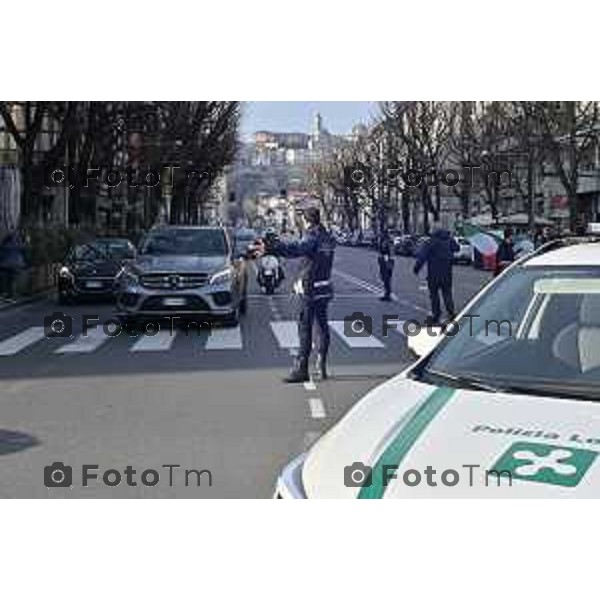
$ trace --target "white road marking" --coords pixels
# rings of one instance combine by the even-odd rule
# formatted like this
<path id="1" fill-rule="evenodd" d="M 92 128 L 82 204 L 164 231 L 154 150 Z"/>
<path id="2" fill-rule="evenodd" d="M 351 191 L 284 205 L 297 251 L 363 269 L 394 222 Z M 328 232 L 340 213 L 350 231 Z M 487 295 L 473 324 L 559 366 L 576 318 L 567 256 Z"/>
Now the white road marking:
<path id="1" fill-rule="evenodd" d="M 58 354 L 71 353 L 90 353 L 96 350 L 110 338 L 104 331 L 103 328 L 97 327 L 89 330 L 86 336 L 80 334 L 72 343 L 62 346 L 54 352 Z"/>
<path id="2" fill-rule="evenodd" d="M 213 328 L 210 333 L 205 346 L 207 350 L 241 350 L 243 346 L 241 331 L 239 324 L 237 327 L 227 328 Z"/>
<path id="3" fill-rule="evenodd" d="M 39 327 L 31 327 L 19 333 L 0 342 L 0 356 L 8 356 L 16 354 L 25 348 L 39 341 L 45 337 L 44 332 L 44 327 L 37 326 Z"/>
<path id="4" fill-rule="evenodd" d="M 305 390 L 310 391 L 314 391 L 318 388 L 313 380 L 311 380 L 307 382 L 304 382 L 304 386 Z"/>
<path id="5" fill-rule="evenodd" d="M 334 332 L 351 348 L 383 348 L 384 344 L 380 340 L 373 336 L 346 336 L 344 331 L 345 321 L 330 321 L 329 325 Z"/>
<path id="6" fill-rule="evenodd" d="M 131 352 L 161 351 L 165 351 L 170 349 L 175 339 L 176 334 L 176 330 L 171 331 L 163 329 L 160 329 L 157 334 L 152 336 L 146 335 L 142 335 L 138 341 L 131 347 Z"/>
<path id="7" fill-rule="evenodd" d="M 298 348 L 299 346 L 298 328 L 295 321 L 272 321 L 270 325 L 280 347 L 280 348 L 289 350 Z"/>
<path id="8" fill-rule="evenodd" d="M 303 447 L 305 451 L 309 450 L 316 442 L 320 438 L 322 434 L 319 432 L 313 431 L 309 431 L 305 433 L 303 441 Z"/>
<path id="9" fill-rule="evenodd" d="M 326 413 L 324 405 L 320 398 L 309 398 L 308 400 L 310 408 L 312 418 L 317 419 L 321 419 L 326 418 Z"/>
<path id="10" fill-rule="evenodd" d="M 370 292 L 375 295 L 382 296 L 384 292 L 383 288 L 337 269 L 333 269 L 333 273 L 349 282 Z M 391 300 L 397 301 L 398 299 L 397 294 L 391 293 Z"/>

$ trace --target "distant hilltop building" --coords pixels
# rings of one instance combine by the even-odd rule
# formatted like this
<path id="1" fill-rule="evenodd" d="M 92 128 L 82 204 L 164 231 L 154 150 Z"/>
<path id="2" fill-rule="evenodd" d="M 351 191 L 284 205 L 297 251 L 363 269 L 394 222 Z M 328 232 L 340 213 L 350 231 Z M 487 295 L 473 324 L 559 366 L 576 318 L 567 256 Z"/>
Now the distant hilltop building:
<path id="1" fill-rule="evenodd" d="M 260 166 L 307 165 L 314 161 L 322 159 L 332 148 L 335 138 L 324 126 L 322 116 L 317 112 L 312 120 L 311 133 L 259 131 L 254 134 L 253 144 L 248 145 L 242 159 L 247 165 Z"/>
<path id="2" fill-rule="evenodd" d="M 310 196 L 309 176 L 310 166 L 328 159 L 338 143 L 353 140 L 366 130 L 365 125 L 356 125 L 348 135 L 336 135 L 329 132 L 321 115 L 316 112 L 307 128 L 309 132 L 278 132 L 263 130 L 255 132 L 251 140 L 242 144 L 234 165 L 228 174 L 228 191 L 237 203 L 236 213 L 254 212 L 257 219 L 264 222 L 274 219 L 280 226 L 293 224 L 295 207 L 303 207 L 316 201 Z M 256 208 L 249 209 L 250 204 Z"/>

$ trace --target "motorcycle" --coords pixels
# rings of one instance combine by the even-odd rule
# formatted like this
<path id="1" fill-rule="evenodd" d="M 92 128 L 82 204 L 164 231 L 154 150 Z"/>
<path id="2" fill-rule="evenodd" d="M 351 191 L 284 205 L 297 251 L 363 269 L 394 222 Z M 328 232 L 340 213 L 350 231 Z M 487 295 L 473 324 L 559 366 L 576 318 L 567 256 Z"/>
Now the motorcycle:
<path id="1" fill-rule="evenodd" d="M 284 279 L 284 273 L 280 261 L 276 256 L 267 254 L 262 257 L 258 266 L 257 279 L 258 284 L 264 289 L 267 295 L 272 295 Z"/>

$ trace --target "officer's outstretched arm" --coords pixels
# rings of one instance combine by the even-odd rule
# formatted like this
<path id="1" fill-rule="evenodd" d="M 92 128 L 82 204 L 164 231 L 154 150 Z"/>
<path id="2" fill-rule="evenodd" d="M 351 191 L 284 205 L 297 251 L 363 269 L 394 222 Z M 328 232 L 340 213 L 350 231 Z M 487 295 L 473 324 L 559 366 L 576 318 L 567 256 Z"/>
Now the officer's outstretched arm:
<path id="1" fill-rule="evenodd" d="M 311 236 L 297 242 L 287 242 L 287 243 L 279 241 L 273 247 L 273 253 L 279 256 L 290 258 L 295 258 L 312 255 L 317 250 L 317 240 Z"/>

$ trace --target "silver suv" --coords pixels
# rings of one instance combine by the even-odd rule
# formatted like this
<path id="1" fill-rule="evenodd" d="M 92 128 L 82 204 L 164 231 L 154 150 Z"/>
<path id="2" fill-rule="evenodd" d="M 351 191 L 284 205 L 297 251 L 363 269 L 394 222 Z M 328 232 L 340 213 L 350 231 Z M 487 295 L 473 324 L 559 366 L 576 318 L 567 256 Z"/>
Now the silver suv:
<path id="1" fill-rule="evenodd" d="M 246 308 L 247 277 L 243 258 L 235 256 L 233 247 L 223 227 L 183 226 L 162 226 L 150 230 L 141 243 L 136 260 L 126 265 L 118 276 L 116 301 L 118 314 L 125 321 L 177 316 L 188 318 L 216 316 L 221 318 L 231 325 L 236 325 Z"/>

